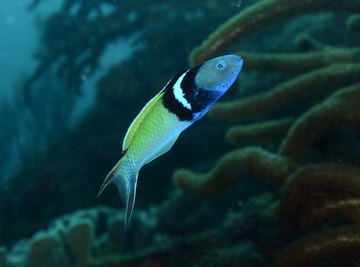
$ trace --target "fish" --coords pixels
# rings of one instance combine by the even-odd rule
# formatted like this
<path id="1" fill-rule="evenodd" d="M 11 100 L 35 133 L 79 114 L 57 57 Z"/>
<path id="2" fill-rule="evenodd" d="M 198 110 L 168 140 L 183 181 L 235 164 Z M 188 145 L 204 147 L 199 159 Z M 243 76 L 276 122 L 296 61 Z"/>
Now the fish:
<path id="1" fill-rule="evenodd" d="M 160 92 L 147 103 L 133 121 L 127 131 L 124 138 L 122 148 L 122 155 L 120 159 L 106 177 L 101 186 L 98 193 L 98 197 L 111 182 L 116 185 L 120 196 L 125 206 L 125 213 L 124 230 L 126 231 L 129 225 L 135 202 L 138 177 L 139 172 L 142 167 L 170 150 L 182 132 L 195 122 L 203 117 L 211 107 L 231 86 L 235 81 L 241 71 L 243 64 L 243 60 L 240 56 L 234 55 L 224 55 L 206 61 L 199 65 L 177 74 L 168 82 Z"/>

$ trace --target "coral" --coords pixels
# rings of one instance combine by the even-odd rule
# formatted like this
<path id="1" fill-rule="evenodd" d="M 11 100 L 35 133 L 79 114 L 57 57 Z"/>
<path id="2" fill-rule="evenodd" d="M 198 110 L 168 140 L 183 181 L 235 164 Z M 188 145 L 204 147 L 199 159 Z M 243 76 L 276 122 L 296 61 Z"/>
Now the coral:
<path id="1" fill-rule="evenodd" d="M 296 0 L 263 0 L 239 13 L 227 21 L 214 31 L 202 45 L 194 49 L 190 55 L 190 61 L 193 66 L 220 53 L 231 44 L 248 35 L 258 31 L 272 24 L 290 19 L 300 15 L 317 12 L 332 11 L 346 11 L 355 12 L 360 10 L 360 7 L 358 1 L 348 0 L 335 0 L 330 2 L 326 0 L 308 0 L 300 2 Z"/>
<path id="2" fill-rule="evenodd" d="M 8 257 L 9 266 L 32 266 L 36 267 L 47 266 L 62 266 L 64 267 L 85 264 L 92 260 L 95 251 L 100 251 L 101 242 L 95 240 L 95 228 L 101 226 L 103 218 L 111 218 L 116 214 L 112 209 L 99 207 L 97 208 L 77 212 L 73 214 L 67 215 L 57 219 L 50 225 L 49 229 L 40 231 L 34 235 L 31 239 L 17 243 L 9 252 Z M 98 233 L 104 234 L 98 228 Z M 101 238 L 107 239 L 107 235 Z"/>
<path id="3" fill-rule="evenodd" d="M 255 52 L 242 51 L 235 53 L 244 57 L 244 69 L 251 70 L 253 74 L 245 74 L 245 78 L 254 79 L 253 83 L 239 81 L 238 90 L 239 99 L 217 104 L 209 112 L 209 118 L 216 121 L 238 123 L 228 128 L 225 136 L 227 141 L 240 147 L 221 156 L 210 171 L 204 173 L 181 169 L 174 172 L 173 178 L 176 185 L 197 195 L 208 197 L 223 191 L 245 177 L 258 177 L 273 184 L 279 195 L 280 203 L 276 213 L 284 223 L 283 234 L 286 240 L 276 257 L 269 259 L 269 265 L 280 266 L 355 266 L 359 249 L 360 193 L 359 183 L 360 173 L 357 162 L 359 155 L 358 145 L 360 85 L 359 45 L 355 42 L 353 47 L 347 42 L 353 39 L 359 40 L 360 36 L 355 34 L 358 15 L 349 15 L 348 13 L 359 12 L 360 1 L 336 1 L 312 0 L 306 1 L 262 0 L 240 12 L 221 25 L 199 46 L 191 51 L 189 60 L 192 65 L 219 54 L 239 44 L 240 40 L 251 34 L 256 33 L 252 41 L 260 38 L 259 31 L 272 26 L 272 33 L 279 29 L 279 22 L 284 22 L 297 17 L 326 11 L 333 12 L 347 11 L 338 29 L 344 28 L 347 15 L 347 31 L 342 41 L 334 42 L 329 47 L 318 39 L 312 38 L 311 29 L 304 33 L 297 34 L 293 40 L 284 40 L 290 47 L 283 46 L 284 52 L 278 53 L 274 47 L 264 52 L 259 52 L 263 47 L 254 47 Z M 254 93 L 250 92 L 259 84 L 264 87 Z M 270 79 L 271 73 L 276 73 L 276 79 Z M 251 143 L 262 147 L 247 146 Z M 323 28 L 327 35 L 330 30 Z"/>
<path id="4" fill-rule="evenodd" d="M 337 90 L 343 87 L 349 86 L 360 81 L 360 64 L 336 64 L 308 72 L 295 77 L 276 86 L 272 89 L 266 92 L 244 98 L 244 99 L 217 104 L 209 113 L 210 118 L 217 120 L 238 120 L 261 114 L 286 107 L 290 103 L 302 103 L 312 101 Z"/>
<path id="5" fill-rule="evenodd" d="M 352 63 L 354 64 L 359 62 L 360 58 L 360 49 L 356 48 L 345 48 L 323 47 L 316 51 L 310 51 L 307 53 L 252 53 L 244 51 L 242 52 L 238 52 L 235 54 L 241 55 L 248 69 L 253 69 L 271 71 L 279 71 L 287 73 L 302 73 L 328 66 L 332 64 Z"/>
<path id="6" fill-rule="evenodd" d="M 297 35 L 293 42 L 294 46 L 300 50 L 301 51 L 310 51 L 319 50 L 323 48 L 322 44 L 310 35 L 306 33 L 302 33 L 302 34 Z"/>
<path id="7" fill-rule="evenodd" d="M 175 201 L 156 208 L 134 210 L 133 223 L 128 233 L 123 233 L 123 211 L 106 208 L 94 208 L 61 217 L 53 222 L 46 231 L 39 232 L 26 241 L 18 243 L 5 254 L 9 265 L 14 266 L 192 266 L 288 266 L 325 265 L 331 252 L 334 266 L 345 257 L 352 266 L 352 249 L 358 250 L 358 169 L 348 164 L 348 157 L 359 158 L 357 152 L 332 155 L 328 151 L 336 144 L 327 144 L 326 139 L 332 136 L 333 128 L 346 128 L 346 135 L 340 132 L 337 146 L 348 142 L 343 148 L 349 152 L 349 136 L 358 144 L 358 115 L 348 112 L 352 108 L 356 113 L 360 80 L 359 47 L 348 49 L 346 42 L 336 46 L 339 36 L 336 31 L 345 31 L 343 21 L 347 14 L 331 17 L 331 35 L 329 24 L 315 25 L 335 39 L 329 48 L 317 34 L 315 40 L 310 30 L 291 39 L 283 38 L 269 49 L 261 46 L 270 42 L 259 34 L 262 29 L 290 23 L 290 18 L 325 11 L 359 12 L 359 0 L 306 0 L 301 2 L 294 0 L 262 0 L 240 12 L 214 32 L 200 48 L 194 50 L 190 56 L 192 64 L 220 53 L 243 37 L 255 33 L 259 41 L 252 47 L 266 52 L 239 52 L 245 59 L 245 67 L 254 71 L 252 85 L 266 85 L 254 95 L 250 86 L 243 88 L 240 80 L 237 93 L 242 99 L 218 105 L 209 113 L 210 119 L 238 123 L 227 130 L 226 137 L 231 143 L 241 146 L 247 143 L 265 143 L 263 147 L 241 147 L 229 152 L 222 152 L 229 148 L 220 142 L 208 143 L 212 153 L 191 146 L 201 140 L 209 141 L 205 133 L 194 129 L 189 139 L 195 140 L 190 146 L 196 153 L 185 152 L 146 170 L 150 179 L 144 178 L 138 204 L 148 208 L 150 194 L 157 201 L 165 196 Z M 65 0 L 61 9 L 45 21 L 43 35 L 43 49 L 37 55 L 38 65 L 27 82 L 28 96 L 35 97 L 34 87 L 49 67 L 77 96 L 83 82 L 98 71 L 100 59 L 106 47 L 121 37 L 130 36 L 140 29 L 144 29 L 138 40 L 145 42 L 144 49 L 121 65 L 115 66 L 98 81 L 97 108 L 76 130 L 44 153 L 41 159 L 29 163 L 30 167 L 21 169 L 19 177 L 0 189 L 1 228 L 8 232 L 12 243 L 18 236 L 28 236 L 37 229 L 44 228 L 50 218 L 95 203 L 94 193 L 98 182 L 118 155 L 119 133 L 124 131 L 134 107 L 153 93 L 173 72 L 186 66 L 186 62 L 181 60 L 201 37 L 197 32 L 203 32 L 238 10 L 222 2 L 227 12 L 214 11 L 212 19 L 186 19 L 197 14 L 199 2 L 165 4 L 160 8 L 158 1 L 95 1 Z M 174 173 L 173 179 L 178 186 L 203 197 L 210 197 L 222 192 L 243 178 L 256 177 L 274 185 L 274 193 L 243 199 L 237 194 L 225 197 L 234 203 L 230 206 L 223 196 L 203 201 L 185 194 L 175 197 L 169 185 L 153 176 L 166 177 L 174 166 L 191 164 L 200 168 L 218 156 L 218 160 L 210 171 L 202 173 L 181 169 Z M 109 13 L 101 11 L 104 3 L 110 5 Z M 209 123 L 208 134 L 217 127 Z M 39 4 L 42 0 L 33 0 L 32 8 Z M 356 44 L 358 38 L 354 35 L 353 40 L 345 40 Z M 168 33 L 176 28 L 176 38 Z M 289 49 L 283 50 L 275 45 L 281 44 Z M 112 196 L 108 196 L 107 203 L 113 203 Z M 213 204 L 221 198 L 225 203 Z M 205 201 L 208 205 L 206 209 L 201 207 Z M 130 87 L 132 93 L 124 97 Z"/>
<path id="8" fill-rule="evenodd" d="M 262 177 L 271 183 L 276 184 L 281 184 L 286 177 L 294 168 L 295 164 L 285 158 L 256 147 L 251 147 L 249 148 L 236 150 L 227 154 L 222 157 L 214 168 L 210 172 L 203 174 L 196 174 L 188 170 L 178 170 L 174 173 L 173 178 L 175 184 L 189 191 L 202 196 L 210 196 L 222 191 L 234 184 L 244 177 L 253 176 Z"/>
<path id="9" fill-rule="evenodd" d="M 297 119 L 292 125 L 279 148 L 279 153 L 289 159 L 298 160 L 302 154 L 314 141 L 318 139 L 333 127 L 347 127 L 355 129 L 359 129 L 360 125 L 360 112 L 358 104 L 360 100 L 360 83 L 345 88 L 341 88 L 340 91 L 335 92 L 321 103 L 312 107 L 311 109 L 301 115 Z"/>
<path id="10" fill-rule="evenodd" d="M 226 138 L 229 143 L 234 144 L 242 144 L 250 142 L 264 142 L 268 142 L 273 141 L 278 139 L 278 136 L 283 136 L 288 130 L 292 124 L 294 120 L 293 118 L 284 118 L 280 119 L 269 120 L 264 122 L 260 122 L 256 124 L 244 125 L 234 126 L 229 128 L 226 133 Z"/>
<path id="11" fill-rule="evenodd" d="M 75 262 L 80 263 L 84 263 L 88 262 L 90 258 L 91 246 L 94 240 L 94 231 L 92 221 L 87 219 L 85 220 L 81 220 L 73 221 L 66 233 L 66 239 L 68 243 L 69 248 L 73 254 Z"/>
<path id="12" fill-rule="evenodd" d="M 307 228 L 321 225 L 325 221 L 329 219 L 336 218 L 340 215 L 355 222 L 360 219 L 358 216 L 359 213 L 358 206 L 360 194 L 360 170 L 351 166 L 340 164 L 321 164 L 306 166 L 297 169 L 288 179 L 285 186 L 280 207 L 280 213 L 294 224 L 299 221 Z"/>
<path id="13" fill-rule="evenodd" d="M 23 265 L 34 267 L 43 267 L 52 266 L 56 267 L 65 266 L 69 266 L 69 259 L 64 250 L 64 247 L 59 239 L 59 237 L 54 234 L 47 232 L 39 232 L 34 236 L 29 245 L 29 249 L 25 255 L 26 263 Z"/>
<path id="14" fill-rule="evenodd" d="M 358 260 L 358 256 L 357 252 L 360 248 L 360 228 L 357 224 L 356 226 L 344 227 L 340 227 L 336 229 L 321 231 L 318 233 L 307 236 L 302 239 L 295 242 L 282 252 L 277 261 L 275 266 L 280 267 L 292 266 L 295 267 L 299 266 L 304 267 L 317 266 L 318 258 L 325 258 L 328 266 L 353 266 Z M 342 263 L 339 265 L 333 265 L 334 261 Z"/>
<path id="15" fill-rule="evenodd" d="M 359 197 L 345 197 L 342 199 L 328 199 L 327 203 L 322 203 L 315 206 L 304 211 L 298 219 L 300 224 L 303 229 L 312 229 L 318 227 L 327 222 L 335 219 L 346 219 L 347 222 L 359 224 L 360 220 L 360 202 Z"/>
<path id="16" fill-rule="evenodd" d="M 161 238 L 151 222 L 153 210 L 144 211 L 138 210 L 134 211 L 134 222 L 131 226 L 130 232 L 123 234 L 123 210 L 118 210 L 101 207 L 84 210 L 57 218 L 46 231 L 40 231 L 29 240 L 20 242 L 8 253 L 9 267 L 22 266 L 80 266 L 84 267 L 107 266 L 153 266 L 170 266 L 175 265 L 184 266 L 198 264 L 204 266 L 227 263 L 227 266 L 236 266 L 239 262 L 253 266 L 264 266 L 264 259 L 259 251 L 257 239 L 246 240 L 237 246 L 229 246 L 229 240 L 235 237 L 254 236 L 254 224 L 248 224 L 247 218 L 251 216 L 256 223 L 268 224 L 274 223 L 269 211 L 269 204 L 275 204 L 274 196 L 266 194 L 246 203 L 239 209 L 228 215 L 223 224 L 201 232 L 171 237 L 166 235 L 165 229 L 158 229 L 163 231 Z M 156 213 L 158 217 L 162 211 L 160 206 Z M 136 250 L 127 248 L 138 245 Z M 192 257 L 187 257 L 190 250 Z M 54 244 L 59 250 L 54 250 Z M 187 207 L 180 204 L 180 208 Z M 173 222 L 172 227 L 177 224 Z"/>

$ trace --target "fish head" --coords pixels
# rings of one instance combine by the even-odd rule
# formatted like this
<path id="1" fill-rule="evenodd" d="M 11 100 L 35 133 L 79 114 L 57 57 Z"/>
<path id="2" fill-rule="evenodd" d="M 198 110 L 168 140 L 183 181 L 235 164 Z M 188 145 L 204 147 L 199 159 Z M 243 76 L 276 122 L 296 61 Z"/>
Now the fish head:
<path id="1" fill-rule="evenodd" d="M 234 55 L 226 55 L 217 57 L 204 62 L 199 68 L 198 72 L 195 78 L 196 85 L 200 88 L 206 90 L 212 90 L 219 91 L 223 93 L 229 89 L 234 82 L 238 76 L 242 68 L 243 64 L 243 60 L 240 56 Z"/>

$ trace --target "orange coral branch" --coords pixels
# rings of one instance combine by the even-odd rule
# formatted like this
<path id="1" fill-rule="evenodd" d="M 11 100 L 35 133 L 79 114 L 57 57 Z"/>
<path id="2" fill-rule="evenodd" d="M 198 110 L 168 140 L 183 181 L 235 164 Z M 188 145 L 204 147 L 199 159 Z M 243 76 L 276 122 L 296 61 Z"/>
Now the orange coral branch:
<path id="1" fill-rule="evenodd" d="M 289 131 L 280 148 L 279 153 L 294 160 L 298 160 L 306 149 L 316 140 L 332 127 L 341 126 L 346 126 L 356 128 L 360 128 L 360 84 L 356 84 L 354 85 L 336 92 L 320 104 L 315 106 L 298 118 Z"/>
<path id="2" fill-rule="evenodd" d="M 308 100 L 309 96 L 309 92 L 311 92 L 310 97 L 313 99 L 322 95 L 327 94 L 339 88 L 353 84 L 360 81 L 360 64 L 342 64 L 340 65 L 334 65 L 307 73 L 299 76 L 289 81 L 283 83 L 277 86 L 273 89 L 264 93 L 259 94 L 240 100 L 216 104 L 209 112 L 210 119 L 219 120 L 237 120 L 264 113 L 271 110 L 279 109 L 291 103 Z"/>
<path id="3" fill-rule="evenodd" d="M 284 136 L 290 127 L 294 120 L 295 119 L 289 118 L 272 120 L 267 121 L 243 126 L 236 126 L 232 127 L 228 130 L 226 134 L 226 138 L 230 143 L 235 144 L 243 144 L 247 142 L 257 141 L 255 142 L 263 141 L 267 141 L 278 140 Z"/>
<path id="4" fill-rule="evenodd" d="M 316 206 L 312 203 L 308 205 L 309 207 L 304 209 L 304 210 L 299 217 L 301 227 L 304 229 L 308 229 L 320 226 L 322 224 L 332 219 L 340 217 L 345 219 L 353 223 L 357 223 L 360 222 L 360 198 L 348 198 L 344 199 L 336 199 L 334 200 L 330 199 L 326 202 Z"/>
<path id="5" fill-rule="evenodd" d="M 301 73 L 328 66 L 331 64 L 348 63 L 358 63 L 360 60 L 360 49 L 356 48 L 355 49 L 343 48 L 327 48 L 319 51 L 304 53 L 284 53 L 280 54 L 260 53 L 255 53 L 241 52 L 235 53 L 243 57 L 246 67 L 249 68 L 263 69 L 267 71 L 277 71 L 295 73 Z"/>
<path id="6" fill-rule="evenodd" d="M 299 216 L 297 215 L 304 213 L 304 207 L 316 207 L 319 203 L 322 204 L 335 199 L 348 199 L 355 196 L 360 196 L 360 170 L 350 166 L 337 164 L 319 164 L 317 165 L 312 165 L 300 168 L 288 179 L 288 182 L 284 189 L 284 191 L 279 208 L 280 214 L 288 220 L 297 224 Z"/>
<path id="7" fill-rule="evenodd" d="M 247 35 L 257 32 L 262 29 L 277 22 L 278 22 L 293 18 L 300 15 L 314 12 L 335 11 L 348 11 L 353 12 L 360 11 L 359 0 L 305 0 L 301 1 L 295 0 L 263 0 L 256 4 L 248 7 L 227 21 L 214 31 L 202 45 L 194 49 L 190 55 L 190 61 L 192 65 L 198 64 L 208 59 L 217 55 L 234 42 Z"/>
<path id="8" fill-rule="evenodd" d="M 236 150 L 225 155 L 210 172 L 202 174 L 195 173 L 185 169 L 177 170 L 173 175 L 174 183 L 186 190 L 198 195 L 206 197 L 211 196 L 223 191 L 227 188 L 234 184 L 244 177 L 253 176 L 259 176 L 276 185 L 281 184 L 285 178 L 295 167 L 293 163 L 282 157 L 257 147 L 251 147 L 249 148 Z"/>
<path id="9" fill-rule="evenodd" d="M 296 241 L 283 251 L 281 255 L 279 256 L 275 265 L 277 267 L 300 267 L 321 266 L 321 260 L 328 260 L 331 258 L 339 263 L 331 266 L 354 266 L 346 260 L 357 260 L 359 259 L 346 259 L 348 254 L 348 253 L 360 251 L 360 226 L 356 225 L 357 226 L 346 226 L 320 232 L 306 237 L 298 241 Z"/>

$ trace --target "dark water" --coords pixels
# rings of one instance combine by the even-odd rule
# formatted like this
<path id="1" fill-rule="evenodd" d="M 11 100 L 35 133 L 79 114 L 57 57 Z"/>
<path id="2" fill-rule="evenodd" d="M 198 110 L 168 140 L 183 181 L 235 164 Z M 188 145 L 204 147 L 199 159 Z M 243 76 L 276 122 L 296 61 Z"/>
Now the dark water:
<path id="1" fill-rule="evenodd" d="M 3 77 L 16 77 L 3 93 L 9 96 L 0 104 L 0 176 L 0 267 L 45 266 L 222 266 L 360 266 L 360 173 L 359 116 L 360 86 L 360 0 L 344 0 L 283 1 L 277 0 L 138 1 L 67 0 L 50 7 L 51 1 L 18 2 L 19 14 L 37 26 L 13 28 L 15 32 L 4 31 L 17 50 L 28 48 L 34 59 L 28 59 L 29 53 L 19 53 L 14 61 L 3 58 Z M 98 199 L 96 195 L 103 180 L 121 156 L 122 140 L 131 122 L 146 103 L 177 73 L 210 58 L 226 54 L 238 54 L 244 58 L 244 66 L 236 82 L 208 115 L 185 131 L 168 153 L 145 166 L 140 171 L 135 207 L 129 228 L 124 234 L 124 209 L 115 187 L 111 185 Z M 14 23 L 13 14 L 4 6 L 5 22 Z M 9 38 L 15 33 L 23 38 Z M 2 55 L 14 55 L 4 50 Z"/>

